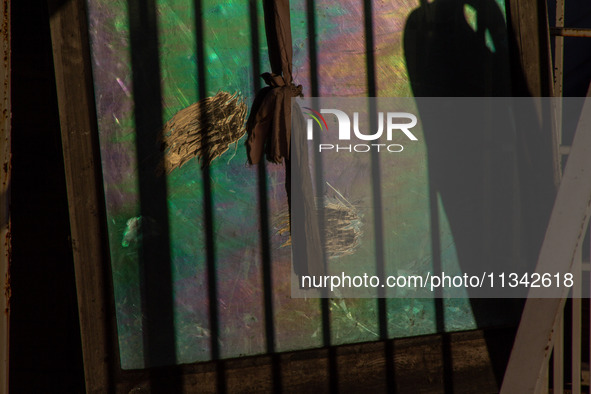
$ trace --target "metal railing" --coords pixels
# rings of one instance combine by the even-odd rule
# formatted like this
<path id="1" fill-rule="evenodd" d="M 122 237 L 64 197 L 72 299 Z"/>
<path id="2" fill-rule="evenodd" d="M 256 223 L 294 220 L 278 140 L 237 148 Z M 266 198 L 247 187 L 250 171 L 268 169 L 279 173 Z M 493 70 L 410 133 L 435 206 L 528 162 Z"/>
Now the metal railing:
<path id="1" fill-rule="evenodd" d="M 569 289 L 563 288 L 559 298 L 547 299 L 529 298 L 526 303 L 503 383 L 501 393 L 543 393 L 548 391 L 548 380 L 550 369 L 550 358 L 553 354 L 552 378 L 555 393 L 563 393 L 564 377 L 563 373 L 565 364 L 571 365 L 573 393 L 580 393 L 582 321 L 580 288 L 573 288 L 572 309 L 572 350 L 570 360 L 564 360 L 565 350 L 563 345 L 566 301 Z M 582 260 L 582 252 L 591 210 L 591 100 L 587 99 L 584 106 L 570 154 L 559 189 L 537 265 L 537 272 L 548 272 L 557 268 L 562 272 L 570 272 L 576 275 L 581 275 L 583 265 Z"/>
<path id="2" fill-rule="evenodd" d="M 582 294 L 580 283 L 572 287 L 571 302 L 567 303 L 569 289 L 563 288 L 559 297 L 551 299 L 529 298 L 526 303 L 500 393 L 548 393 L 552 386 L 552 393 L 565 393 L 565 380 L 570 380 L 570 392 L 576 394 L 581 393 L 582 377 L 582 346 L 583 334 L 591 339 L 591 332 L 582 332 L 583 322 L 582 299 L 590 296 Z M 572 145 L 568 148 L 561 146 L 560 153 L 569 155 L 537 264 L 537 272 L 547 272 L 551 269 L 572 273 L 582 278 L 585 272 L 589 272 L 589 262 L 583 262 L 583 252 L 591 211 L 591 101 L 589 93 L 585 100 Z M 562 96 L 562 36 L 556 39 L 555 94 Z M 557 5 L 557 25 L 562 26 L 564 2 L 559 1 Z M 560 128 L 561 112 L 559 107 L 556 125 Z M 564 375 L 570 369 L 570 378 Z M 570 343 L 570 353 L 566 348 Z"/>

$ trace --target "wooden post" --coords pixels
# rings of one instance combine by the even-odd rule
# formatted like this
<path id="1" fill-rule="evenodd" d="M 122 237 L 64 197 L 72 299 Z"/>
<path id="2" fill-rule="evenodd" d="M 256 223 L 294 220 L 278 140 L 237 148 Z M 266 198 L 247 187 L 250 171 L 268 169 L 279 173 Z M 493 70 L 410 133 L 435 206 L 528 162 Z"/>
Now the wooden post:
<path id="1" fill-rule="evenodd" d="M 513 70 L 512 75 L 515 88 L 514 96 L 549 97 L 554 95 L 553 88 L 552 63 L 547 11 L 545 2 L 534 0 L 510 0 L 508 4 L 509 24 L 509 36 L 511 41 Z M 552 165 L 555 185 L 559 185 L 561 173 L 559 147 L 560 143 L 558 130 L 555 128 L 550 138 L 550 152 L 552 156 Z M 547 109 L 538 107 L 538 115 L 542 120 Z M 547 145 L 548 141 L 544 140 L 540 143 Z"/>
<path id="2" fill-rule="evenodd" d="M 0 41 L 3 62 L 0 68 L 0 78 L 2 82 L 0 93 L 1 98 L 0 107 L 1 118 L 0 155 L 0 161 L 2 165 L 0 172 L 0 291 L 4 294 L 0 298 L 0 394 L 8 394 L 8 366 L 10 291 L 9 265 L 10 261 L 10 215 L 9 208 L 10 204 L 11 144 L 11 111 L 10 88 L 10 0 L 3 0 L 3 11 L 0 16 L 0 23 L 2 35 Z"/>
<path id="3" fill-rule="evenodd" d="M 533 0 L 511 0 L 508 4 L 510 38 L 514 46 L 513 53 L 523 78 L 523 84 L 520 88 L 525 89 L 514 94 L 538 97 L 553 96 L 552 60 L 550 54 L 550 39 L 547 12 L 545 3 Z"/>
<path id="4" fill-rule="evenodd" d="M 108 274 L 108 256 L 105 209 L 91 68 L 85 0 L 69 0 L 65 1 L 49 0 L 50 24 L 64 159 L 73 253 L 77 291 L 86 387 L 87 393 L 105 393 L 113 388 L 112 378 L 113 354 L 116 348 L 112 343 L 113 325 L 111 307 L 110 280 Z"/>

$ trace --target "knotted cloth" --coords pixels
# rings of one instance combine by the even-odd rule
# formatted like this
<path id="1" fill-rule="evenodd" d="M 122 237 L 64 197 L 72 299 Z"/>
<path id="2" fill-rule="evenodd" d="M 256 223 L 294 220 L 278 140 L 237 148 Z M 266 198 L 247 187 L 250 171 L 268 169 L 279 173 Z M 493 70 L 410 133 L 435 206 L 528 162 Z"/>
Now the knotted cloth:
<path id="1" fill-rule="evenodd" d="M 293 121 L 296 143 L 293 152 L 290 145 L 292 126 L 291 101 L 293 97 L 302 96 L 302 86 L 294 84 L 292 76 L 292 41 L 291 34 L 289 0 L 264 0 L 263 4 L 269 57 L 272 72 L 261 74 L 267 85 L 256 94 L 247 123 L 248 138 L 246 142 L 248 161 L 252 164 L 260 163 L 264 153 L 268 161 L 275 163 L 285 162 L 286 176 L 285 181 L 290 217 L 290 229 L 292 240 L 292 255 L 293 269 L 297 275 L 321 275 L 326 272 L 322 258 L 318 220 L 314 200 L 314 195 L 308 163 L 307 145 L 304 139 L 305 122 L 299 107 L 295 107 L 296 112 Z M 294 207 L 305 218 L 302 226 L 293 226 L 291 213 Z M 298 170 L 294 174 L 292 191 L 292 163 Z"/>
<path id="2" fill-rule="evenodd" d="M 268 86 L 260 90 L 256 95 L 247 124 L 247 130 L 248 136 L 247 145 L 248 159 L 251 164 L 259 163 L 264 153 L 268 161 L 275 163 L 281 163 L 283 158 L 289 158 L 291 131 L 291 97 L 302 96 L 302 85 L 296 86 L 291 80 L 287 83 L 283 76 L 272 73 L 265 73 L 261 75 Z"/>

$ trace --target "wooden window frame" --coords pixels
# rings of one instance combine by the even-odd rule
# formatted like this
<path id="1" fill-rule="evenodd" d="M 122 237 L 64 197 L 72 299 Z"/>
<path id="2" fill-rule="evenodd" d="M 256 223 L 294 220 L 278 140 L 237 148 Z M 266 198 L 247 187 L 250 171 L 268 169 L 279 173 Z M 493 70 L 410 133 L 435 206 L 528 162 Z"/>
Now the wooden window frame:
<path id="1" fill-rule="evenodd" d="M 165 392 L 271 391 L 279 385 L 286 391 L 318 390 L 322 388 L 368 389 L 385 392 L 387 376 L 394 373 L 398 389 L 403 392 L 423 389 L 429 392 L 442 392 L 450 379 L 459 391 L 468 391 L 476 384 L 489 392 L 498 390 L 498 375 L 496 379 L 489 362 L 477 354 L 486 354 L 486 343 L 492 337 L 502 341 L 512 340 L 513 330 L 476 331 L 465 333 L 442 334 L 259 356 L 142 370 L 125 371 L 120 368 L 109 254 L 104 195 L 91 64 L 86 5 L 85 0 L 49 0 L 50 20 L 65 168 L 79 311 L 86 388 L 88 393 Z M 546 96 L 551 93 L 549 40 L 544 2 L 533 0 L 512 0 L 508 8 L 511 44 L 513 53 L 512 60 L 524 74 L 516 76 L 520 82 L 516 95 Z M 450 354 L 470 360 L 467 364 L 458 363 L 447 370 L 441 356 L 443 348 L 450 350 Z M 394 370 L 386 371 L 386 357 L 392 354 Z"/>
<path id="2" fill-rule="evenodd" d="M 0 334 L 0 394 L 8 393 L 8 375 L 9 322 L 10 302 L 10 279 L 9 275 L 10 255 L 10 192 L 11 170 L 11 89 L 10 68 L 11 60 L 10 23 L 9 11 L 10 7 L 10 0 L 3 0 L 3 11 L 0 15 L 0 29 L 1 33 L 0 42 L 3 62 L 0 68 L 0 79 L 2 83 L 0 90 L 0 126 L 1 133 L 0 140 L 0 162 L 2 166 L 0 173 L 0 241 L 0 287 Z"/>

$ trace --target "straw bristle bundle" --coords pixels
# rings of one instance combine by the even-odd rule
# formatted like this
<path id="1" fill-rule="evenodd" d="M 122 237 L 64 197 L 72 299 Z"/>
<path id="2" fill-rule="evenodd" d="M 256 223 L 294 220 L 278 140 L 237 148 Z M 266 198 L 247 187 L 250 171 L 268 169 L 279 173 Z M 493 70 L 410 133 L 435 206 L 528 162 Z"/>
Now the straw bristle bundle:
<path id="1" fill-rule="evenodd" d="M 241 98 L 238 93 L 231 94 L 220 90 L 215 96 L 203 99 L 179 111 L 165 124 L 162 134 L 161 149 L 164 153 L 162 168 L 168 173 L 175 169 L 179 168 L 193 158 L 197 156 L 202 165 L 207 165 L 228 150 L 230 144 L 238 141 L 246 132 L 245 125 L 247 106 Z"/>
<path id="2" fill-rule="evenodd" d="M 361 221 L 356 208 L 349 204 L 346 204 L 338 198 L 325 197 L 325 210 L 324 208 L 326 234 L 325 239 L 326 245 L 326 249 L 330 258 L 353 254 L 355 250 L 359 245 L 361 234 Z"/>
<path id="3" fill-rule="evenodd" d="M 362 233 L 361 226 L 361 216 L 355 206 L 347 201 L 335 188 L 335 192 L 339 195 L 332 197 L 325 196 L 324 200 L 325 244 L 328 258 L 335 258 L 347 255 L 353 254 L 359 245 Z M 280 212 L 275 222 L 275 227 L 278 228 L 277 235 L 289 235 L 290 231 L 290 220 L 288 211 L 286 210 Z M 282 246 L 286 246 L 291 245 L 291 236 Z"/>

